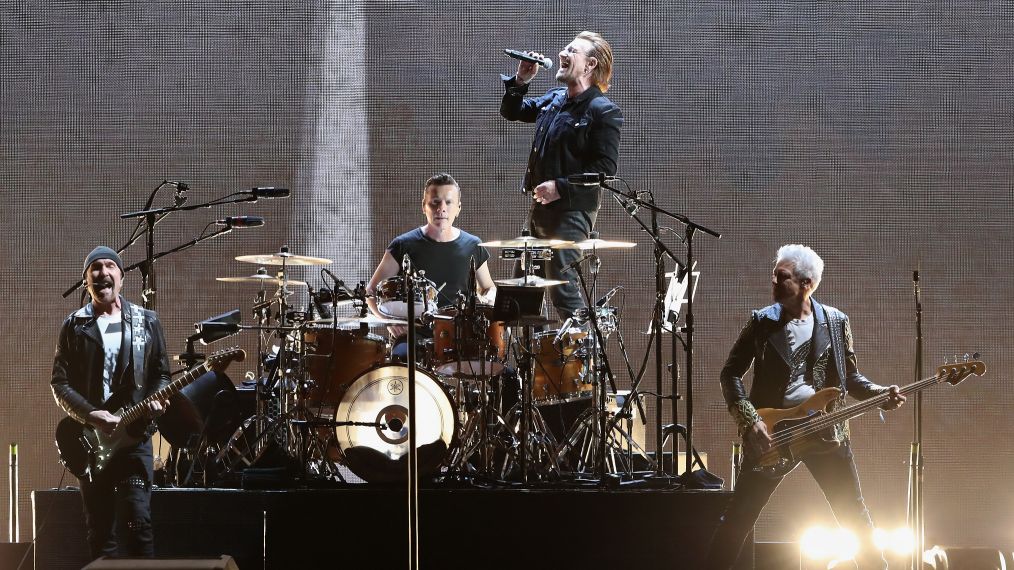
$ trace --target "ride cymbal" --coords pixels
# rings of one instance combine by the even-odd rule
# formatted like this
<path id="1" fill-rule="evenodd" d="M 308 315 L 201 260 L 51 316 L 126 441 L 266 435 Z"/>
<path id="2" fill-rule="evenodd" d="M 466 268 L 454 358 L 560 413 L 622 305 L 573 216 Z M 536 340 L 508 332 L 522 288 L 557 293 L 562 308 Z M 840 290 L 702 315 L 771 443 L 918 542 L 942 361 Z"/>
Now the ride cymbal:
<path id="1" fill-rule="evenodd" d="M 285 252 L 269 254 L 242 255 L 235 258 L 238 261 L 263 265 L 309 266 L 322 265 L 328 265 L 334 262 L 330 259 L 297 255 Z"/>
<path id="2" fill-rule="evenodd" d="M 538 238 L 531 236 L 520 236 L 516 238 L 503 240 L 496 240 L 479 243 L 481 246 L 495 248 L 543 248 L 560 247 L 574 243 L 566 240 Z"/>
<path id="3" fill-rule="evenodd" d="M 499 285 L 538 287 L 550 287 L 564 284 L 568 282 L 564 280 L 557 280 L 547 279 L 537 276 L 529 276 L 527 277 L 521 277 L 495 280 L 495 283 Z"/>
<path id="4" fill-rule="evenodd" d="M 267 274 L 258 274 L 247 276 L 223 277 L 216 277 L 216 281 L 231 283 L 256 283 L 262 285 L 281 285 L 285 284 L 299 286 L 307 286 L 306 282 L 290 279 L 286 280 Z"/>
<path id="5" fill-rule="evenodd" d="M 631 248 L 637 245 L 635 242 L 631 242 L 611 240 L 605 240 L 597 238 L 592 238 L 566 245 L 556 246 L 557 249 L 565 249 L 570 248 L 584 250 L 591 250 L 620 249 Z"/>

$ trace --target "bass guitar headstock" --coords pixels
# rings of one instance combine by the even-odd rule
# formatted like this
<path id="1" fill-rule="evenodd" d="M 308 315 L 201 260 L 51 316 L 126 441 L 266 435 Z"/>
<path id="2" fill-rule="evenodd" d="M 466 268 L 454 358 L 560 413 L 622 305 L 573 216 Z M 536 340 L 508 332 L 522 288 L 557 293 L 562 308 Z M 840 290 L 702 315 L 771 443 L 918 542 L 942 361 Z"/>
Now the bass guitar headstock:
<path id="1" fill-rule="evenodd" d="M 970 375 L 983 376 L 986 371 L 986 365 L 978 359 L 980 356 L 979 352 L 972 355 L 965 354 L 963 360 L 959 360 L 955 355 L 953 363 L 948 363 L 946 358 L 944 364 L 937 367 L 937 372 L 936 377 L 941 381 L 954 385 L 958 384 Z"/>

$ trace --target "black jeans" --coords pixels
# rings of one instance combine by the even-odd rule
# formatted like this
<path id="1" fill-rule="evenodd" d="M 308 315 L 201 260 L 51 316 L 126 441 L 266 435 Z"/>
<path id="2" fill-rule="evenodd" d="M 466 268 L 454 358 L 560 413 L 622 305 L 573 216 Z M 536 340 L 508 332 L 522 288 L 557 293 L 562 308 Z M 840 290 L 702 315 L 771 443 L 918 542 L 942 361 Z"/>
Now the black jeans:
<path id="1" fill-rule="evenodd" d="M 537 269 L 536 273 L 548 279 L 567 280 L 569 283 L 549 288 L 549 296 L 562 319 L 570 318 L 577 310 L 586 306 L 581 292 L 576 269 L 563 274 L 561 269 L 568 264 L 580 258 L 583 254 L 582 250 L 562 248 L 553 250 L 553 258 L 547 262 L 540 261 L 535 263 Z M 533 236 L 540 238 L 579 241 L 587 239 L 594 225 L 597 212 L 569 211 L 558 211 L 546 208 L 536 207 L 532 213 L 531 230 Z M 520 272 L 520 266 L 515 272 Z M 582 272 L 586 267 L 581 267 Z"/>
<path id="2" fill-rule="evenodd" d="M 861 542 L 861 549 L 856 561 L 860 569 L 886 569 L 888 564 L 872 544 L 873 523 L 862 496 L 858 475 L 851 450 L 846 443 L 836 450 L 826 453 L 808 455 L 803 462 L 823 492 L 839 525 L 856 533 Z M 751 470 L 753 463 L 748 459 L 744 464 L 732 499 L 713 537 L 706 568 L 713 570 L 732 568 L 738 558 L 744 542 L 764 507 L 782 480 Z"/>
<path id="3" fill-rule="evenodd" d="M 91 557 L 124 555 L 136 557 L 154 557 L 153 535 L 150 512 L 151 483 L 153 470 L 151 440 L 134 448 L 121 450 L 113 459 L 104 471 L 92 481 L 81 480 L 81 493 L 84 506 L 88 540 Z M 123 539 L 118 552 L 118 537 Z"/>

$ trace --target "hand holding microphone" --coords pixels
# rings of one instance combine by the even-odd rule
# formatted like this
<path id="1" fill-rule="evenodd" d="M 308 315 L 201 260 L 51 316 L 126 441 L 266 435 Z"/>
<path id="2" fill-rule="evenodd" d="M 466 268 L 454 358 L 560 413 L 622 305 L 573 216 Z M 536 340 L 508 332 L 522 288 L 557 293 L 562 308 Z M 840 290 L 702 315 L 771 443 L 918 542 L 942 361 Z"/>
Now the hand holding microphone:
<path id="1" fill-rule="evenodd" d="M 520 83 L 527 84 L 537 75 L 540 66 L 550 70 L 553 65 L 552 60 L 537 52 L 532 51 L 524 52 L 518 50 L 504 49 L 504 53 L 512 58 L 520 60 L 516 76 L 516 80 Z"/>

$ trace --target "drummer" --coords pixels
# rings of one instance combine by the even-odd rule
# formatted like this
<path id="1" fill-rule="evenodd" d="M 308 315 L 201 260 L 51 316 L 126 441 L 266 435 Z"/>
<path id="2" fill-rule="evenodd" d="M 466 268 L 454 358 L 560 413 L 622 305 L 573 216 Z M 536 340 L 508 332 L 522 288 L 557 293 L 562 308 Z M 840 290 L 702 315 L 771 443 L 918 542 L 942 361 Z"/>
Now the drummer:
<path id="1" fill-rule="evenodd" d="M 470 260 L 474 259 L 476 270 L 476 291 L 480 303 L 492 304 L 495 293 L 495 285 L 491 277 L 487 262 L 490 255 L 480 244 L 479 238 L 453 225 L 461 210 L 461 189 L 453 177 L 446 173 L 439 173 L 430 177 L 425 184 L 422 199 L 422 210 L 426 218 L 426 224 L 399 235 L 390 242 L 367 287 L 367 302 L 372 313 L 379 317 L 388 317 L 379 311 L 374 295 L 381 281 L 400 275 L 403 257 L 408 254 L 413 270 L 424 270 L 426 278 L 433 282 L 437 288 L 437 306 L 453 305 L 457 300 L 459 293 L 467 293 L 470 269 Z M 391 326 L 389 331 L 399 339 L 407 333 L 406 326 Z M 405 349 L 403 342 L 395 350 L 394 356 L 404 358 Z"/>

